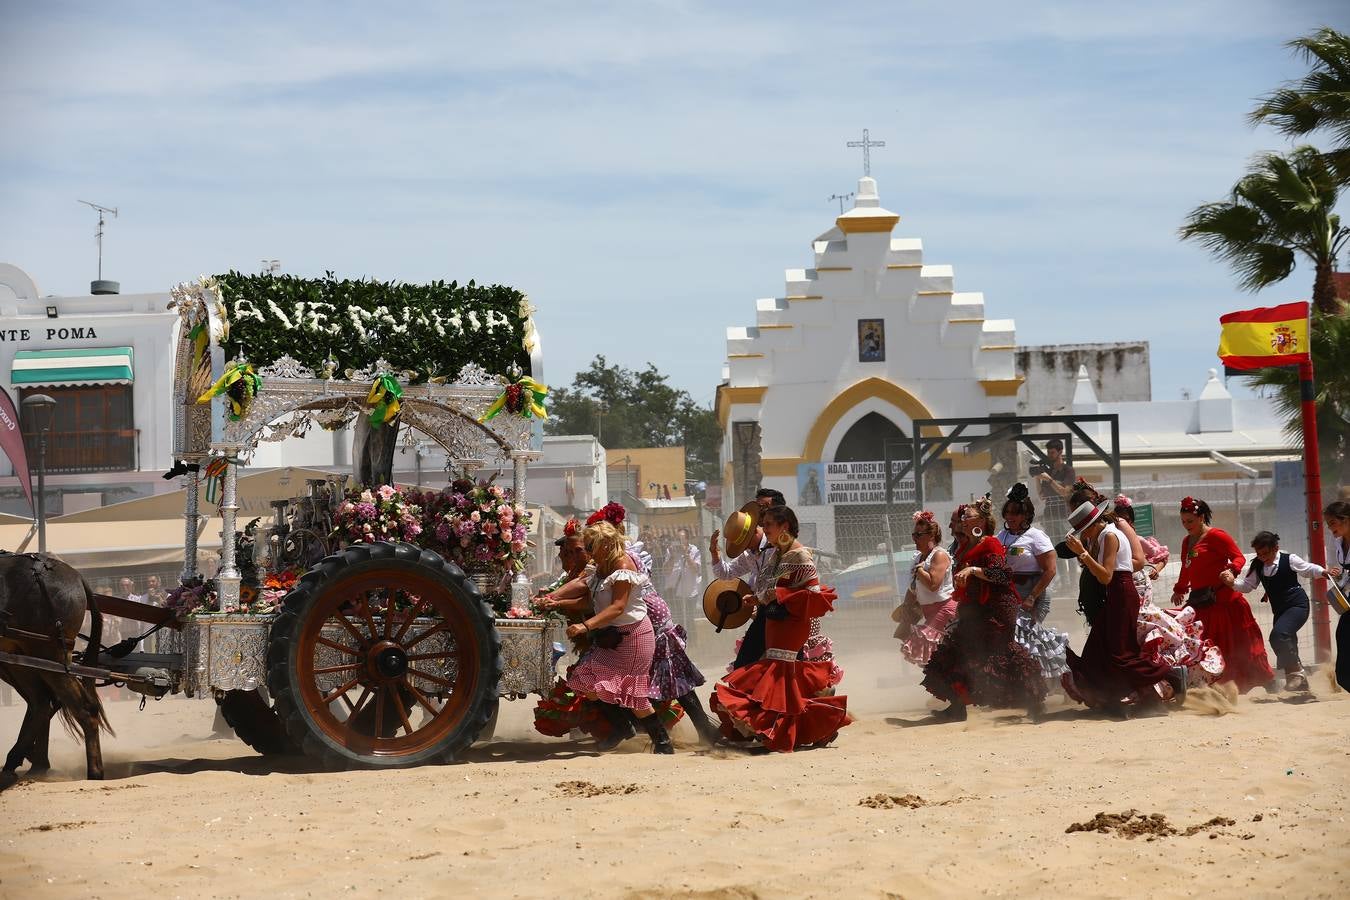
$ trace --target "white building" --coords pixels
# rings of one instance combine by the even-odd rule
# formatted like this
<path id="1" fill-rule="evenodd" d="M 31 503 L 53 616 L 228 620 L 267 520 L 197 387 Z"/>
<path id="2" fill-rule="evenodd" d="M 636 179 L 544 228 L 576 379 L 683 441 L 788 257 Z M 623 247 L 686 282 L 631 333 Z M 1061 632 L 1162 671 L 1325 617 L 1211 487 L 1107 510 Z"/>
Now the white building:
<path id="1" fill-rule="evenodd" d="M 873 514 L 885 502 L 880 469 L 890 443 L 893 458 L 907 460 L 914 419 L 1014 414 L 1021 379 L 1015 374 L 1015 330 L 1013 320 L 987 318 L 982 293 L 956 293 L 952 266 L 925 264 L 920 239 L 891 237 L 900 216 L 882 207 L 873 178 L 860 179 L 854 208 L 838 217 L 833 227 L 812 241 L 812 267 L 787 270 L 783 296 L 757 300 L 754 325 L 727 329 L 727 362 L 716 405 L 724 431 L 724 483 L 731 486 L 735 504 L 744 503 L 758 486 L 778 489 L 817 529 L 818 545 L 833 550 L 834 517 Z M 947 454 L 925 481 L 927 499 L 940 502 L 986 491 L 989 454 Z M 840 527 L 838 544 L 848 543 Z"/>
<path id="2" fill-rule="evenodd" d="M 158 476 L 170 466 L 173 333 L 179 317 L 167 309 L 168 293 L 42 297 L 33 279 L 13 265 L 0 264 L 0 377 L 17 405 L 28 394 L 45 393 L 57 401 L 49 434 L 46 461 L 49 513 L 56 515 L 141 497 L 173 487 Z M 11 461 L 0 455 L 0 512 L 30 515 Z M 36 465 L 36 446 L 30 441 L 29 456 Z"/>

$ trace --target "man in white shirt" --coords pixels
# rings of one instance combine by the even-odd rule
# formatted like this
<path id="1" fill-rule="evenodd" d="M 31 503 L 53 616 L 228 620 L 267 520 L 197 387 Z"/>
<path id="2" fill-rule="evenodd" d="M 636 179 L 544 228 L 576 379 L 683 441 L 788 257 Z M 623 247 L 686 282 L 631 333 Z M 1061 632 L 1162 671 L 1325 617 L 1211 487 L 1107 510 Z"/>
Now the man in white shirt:
<path id="1" fill-rule="evenodd" d="M 676 612 L 679 623 L 685 627 L 687 634 L 692 628 L 692 613 L 701 588 L 701 554 L 699 548 L 689 541 L 689 532 L 681 528 L 671 549 L 671 565 L 669 579 L 671 587 L 668 602 Z"/>

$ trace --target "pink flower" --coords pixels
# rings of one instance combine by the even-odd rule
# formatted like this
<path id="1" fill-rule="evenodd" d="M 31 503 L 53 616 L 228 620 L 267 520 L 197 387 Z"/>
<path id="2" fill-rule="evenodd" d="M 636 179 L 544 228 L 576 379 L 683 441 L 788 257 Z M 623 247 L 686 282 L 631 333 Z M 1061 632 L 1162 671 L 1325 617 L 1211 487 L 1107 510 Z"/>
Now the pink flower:
<path id="1" fill-rule="evenodd" d="M 485 535 L 494 535 L 498 532 L 498 527 L 496 523 L 490 520 L 481 522 L 481 529 Z"/>
<path id="2" fill-rule="evenodd" d="M 475 523 L 480 522 L 482 518 L 481 513 L 476 510 L 469 515 L 469 520 Z"/>
<path id="3" fill-rule="evenodd" d="M 386 484 L 380 486 L 378 489 L 378 493 L 381 499 L 387 501 L 393 499 L 396 493 L 395 489 L 391 486 Z"/>
<path id="4" fill-rule="evenodd" d="M 522 553 L 526 548 L 526 543 L 522 540 L 516 540 L 511 543 L 511 550 L 516 553 Z"/>

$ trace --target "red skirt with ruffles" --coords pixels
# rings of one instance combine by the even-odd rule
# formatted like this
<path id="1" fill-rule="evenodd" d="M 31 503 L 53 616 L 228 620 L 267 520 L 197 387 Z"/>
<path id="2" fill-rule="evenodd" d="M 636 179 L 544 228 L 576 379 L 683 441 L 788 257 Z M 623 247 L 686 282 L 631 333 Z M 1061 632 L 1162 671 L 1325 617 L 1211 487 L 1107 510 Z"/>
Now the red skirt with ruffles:
<path id="1" fill-rule="evenodd" d="M 710 706 L 721 720 L 723 734 L 733 738 L 750 735 L 758 738 L 766 748 L 778 752 L 790 752 L 803 746 L 829 740 L 850 721 L 846 710 L 847 696 L 816 696 L 830 687 L 830 662 L 792 661 L 765 658 L 753 664 L 731 672 L 716 687 Z"/>
<path id="2" fill-rule="evenodd" d="M 1270 665 L 1262 633 L 1247 601 L 1242 595 L 1226 587 L 1219 587 L 1215 602 L 1207 606 L 1195 607 L 1196 620 L 1203 626 L 1203 636 L 1219 648 L 1226 665 L 1220 682 L 1233 681 L 1243 695 L 1254 687 L 1267 685 L 1275 676 Z"/>

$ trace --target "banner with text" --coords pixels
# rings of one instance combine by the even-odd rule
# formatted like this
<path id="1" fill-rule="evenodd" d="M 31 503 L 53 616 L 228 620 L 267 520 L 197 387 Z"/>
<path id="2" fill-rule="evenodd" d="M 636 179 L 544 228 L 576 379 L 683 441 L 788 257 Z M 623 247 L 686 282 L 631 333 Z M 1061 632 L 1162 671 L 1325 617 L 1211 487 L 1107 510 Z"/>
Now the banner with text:
<path id="1" fill-rule="evenodd" d="M 856 461 L 850 462 L 813 463 L 798 465 L 798 504 L 804 506 L 831 505 L 877 505 L 886 503 L 885 461 Z M 891 499 L 892 503 L 913 503 L 915 498 L 915 483 L 912 475 L 907 475 L 892 486 Z M 892 460 L 891 465 L 892 476 L 897 475 L 904 468 L 905 462 Z"/>
<path id="2" fill-rule="evenodd" d="M 7 391 L 0 385 L 0 451 L 8 457 L 14 468 L 15 474 L 30 505 L 30 509 L 34 507 L 31 479 L 23 436 L 20 427 L 19 414 Z"/>

